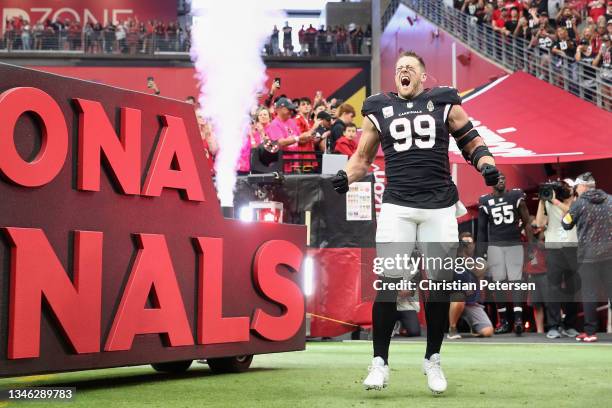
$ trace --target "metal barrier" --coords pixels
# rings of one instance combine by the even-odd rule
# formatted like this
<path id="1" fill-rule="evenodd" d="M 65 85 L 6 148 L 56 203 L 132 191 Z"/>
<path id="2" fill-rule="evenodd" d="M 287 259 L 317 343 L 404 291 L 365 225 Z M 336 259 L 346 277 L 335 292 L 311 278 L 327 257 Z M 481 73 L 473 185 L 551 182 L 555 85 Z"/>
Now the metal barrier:
<path id="1" fill-rule="evenodd" d="M 605 71 L 586 63 L 551 53 L 550 48 L 540 47 L 537 41 L 528 42 L 521 38 L 495 32 L 492 27 L 488 25 L 478 24 L 475 18 L 447 5 L 441 0 L 401 0 L 401 3 L 415 11 L 454 36 L 479 53 L 512 71 L 522 70 L 565 90 L 608 111 L 612 111 L 612 78 L 605 78 Z"/>
<path id="2" fill-rule="evenodd" d="M 16 53 L 47 52 L 55 52 L 81 54 L 110 54 L 143 55 L 172 54 L 177 53 L 188 55 L 190 47 L 190 38 L 186 35 L 165 35 L 137 33 L 127 33 L 123 38 L 117 39 L 115 31 L 109 30 L 73 33 L 68 31 L 56 32 L 52 30 L 44 30 L 35 32 L 19 33 L 12 31 L 6 32 L 0 39 L 0 52 Z M 280 50 L 278 43 L 274 45 L 270 42 L 265 46 L 262 55 L 266 56 L 325 56 L 348 55 L 371 55 L 371 37 L 364 36 L 359 38 L 347 38 L 345 42 L 338 43 L 334 35 L 331 42 L 320 43 L 319 38 L 310 44 L 310 51 L 289 52 Z"/>

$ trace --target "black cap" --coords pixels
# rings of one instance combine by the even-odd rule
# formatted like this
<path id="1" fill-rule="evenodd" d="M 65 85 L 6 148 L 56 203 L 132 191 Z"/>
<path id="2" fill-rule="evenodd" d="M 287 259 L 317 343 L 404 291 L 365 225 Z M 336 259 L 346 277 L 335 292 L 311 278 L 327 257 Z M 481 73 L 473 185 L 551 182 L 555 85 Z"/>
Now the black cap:
<path id="1" fill-rule="evenodd" d="M 331 121 L 332 119 L 331 115 L 327 112 L 326 111 L 322 111 L 318 113 L 316 117 L 318 119 Z"/>
<path id="2" fill-rule="evenodd" d="M 276 101 L 275 106 L 276 108 L 285 107 L 291 110 L 296 110 L 297 106 L 291 102 L 291 100 L 287 98 L 283 97 L 281 97 Z"/>

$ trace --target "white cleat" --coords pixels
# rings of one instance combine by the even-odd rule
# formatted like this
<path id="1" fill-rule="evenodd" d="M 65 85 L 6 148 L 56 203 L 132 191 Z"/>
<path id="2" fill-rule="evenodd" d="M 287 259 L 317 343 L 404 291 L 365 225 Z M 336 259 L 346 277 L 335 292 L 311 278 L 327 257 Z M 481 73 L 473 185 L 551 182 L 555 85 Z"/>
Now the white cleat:
<path id="1" fill-rule="evenodd" d="M 432 393 L 436 394 L 440 394 L 444 392 L 447 388 L 447 382 L 441 367 L 440 362 L 440 355 L 438 353 L 431 355 L 430 360 L 424 359 L 423 364 L 423 372 L 427 377 L 428 386 Z"/>
<path id="2" fill-rule="evenodd" d="M 381 390 L 386 387 L 387 387 L 389 378 L 389 366 L 384 364 L 384 360 L 380 357 L 375 357 L 372 361 L 372 365 L 368 367 L 369 374 L 364 381 L 363 384 L 366 390 Z"/>

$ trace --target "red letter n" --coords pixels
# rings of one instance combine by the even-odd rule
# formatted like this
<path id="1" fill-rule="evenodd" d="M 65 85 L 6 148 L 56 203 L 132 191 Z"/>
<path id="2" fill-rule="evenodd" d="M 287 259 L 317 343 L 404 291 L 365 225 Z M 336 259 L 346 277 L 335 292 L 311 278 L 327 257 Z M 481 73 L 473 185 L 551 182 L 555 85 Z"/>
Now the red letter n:
<path id="1" fill-rule="evenodd" d="M 141 111 L 129 108 L 121 108 L 121 135 L 119 139 L 101 104 L 94 101 L 76 98 L 76 102 L 79 112 L 78 159 L 77 185 L 80 190 L 93 191 L 100 191 L 100 172 L 102 153 L 106 159 L 117 186 L 125 194 L 131 194 L 135 195 L 140 193 L 141 147 Z"/>
<path id="2" fill-rule="evenodd" d="M 39 356 L 40 349 L 41 306 L 43 295 L 62 330 L 66 339 L 76 353 L 89 353 L 100 352 L 102 255 L 103 234 L 99 232 L 83 231 L 74 231 L 74 285 L 71 281 L 41 229 L 8 227 L 4 229 L 8 236 L 11 247 L 8 352 L 8 359 L 34 358 Z"/>

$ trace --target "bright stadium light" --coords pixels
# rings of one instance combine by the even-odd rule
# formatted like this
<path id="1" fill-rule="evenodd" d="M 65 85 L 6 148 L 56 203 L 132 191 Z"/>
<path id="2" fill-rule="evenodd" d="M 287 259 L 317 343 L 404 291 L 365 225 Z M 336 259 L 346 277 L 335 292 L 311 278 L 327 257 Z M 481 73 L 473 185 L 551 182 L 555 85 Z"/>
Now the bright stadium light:
<path id="1" fill-rule="evenodd" d="M 244 222 L 249 222 L 253 221 L 253 211 L 249 206 L 245 206 L 239 209 L 239 219 Z"/>
<path id="2" fill-rule="evenodd" d="M 308 256 L 304 258 L 303 264 L 304 276 L 304 280 L 303 285 L 304 295 L 308 297 L 312 295 L 314 290 L 314 263 L 312 258 Z"/>

